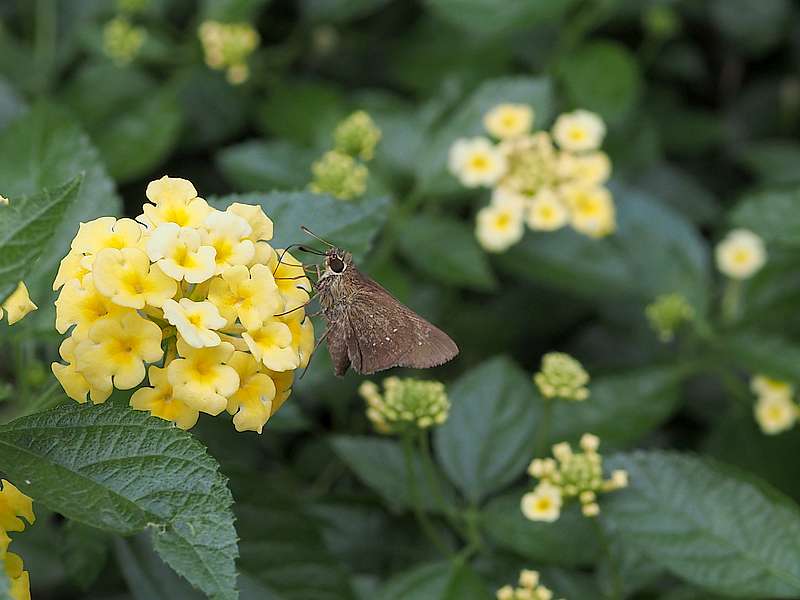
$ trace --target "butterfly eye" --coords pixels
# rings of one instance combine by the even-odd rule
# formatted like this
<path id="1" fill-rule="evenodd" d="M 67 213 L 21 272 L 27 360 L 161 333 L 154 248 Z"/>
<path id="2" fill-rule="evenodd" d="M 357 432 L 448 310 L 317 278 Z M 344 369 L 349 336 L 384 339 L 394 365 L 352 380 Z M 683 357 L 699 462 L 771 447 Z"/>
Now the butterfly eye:
<path id="1" fill-rule="evenodd" d="M 329 258 L 328 263 L 329 266 L 332 271 L 337 274 L 343 272 L 345 266 L 343 261 L 337 257 L 334 256 Z"/>

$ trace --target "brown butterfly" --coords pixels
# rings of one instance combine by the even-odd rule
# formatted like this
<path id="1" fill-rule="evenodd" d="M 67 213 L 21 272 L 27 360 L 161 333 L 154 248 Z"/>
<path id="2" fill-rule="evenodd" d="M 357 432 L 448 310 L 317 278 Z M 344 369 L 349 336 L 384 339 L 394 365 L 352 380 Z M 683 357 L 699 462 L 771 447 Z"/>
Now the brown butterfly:
<path id="1" fill-rule="evenodd" d="M 324 333 L 336 376 L 343 376 L 350 365 L 358 373 L 367 375 L 394 367 L 429 368 L 443 364 L 454 358 L 459 352 L 457 345 L 449 336 L 397 300 L 384 288 L 357 269 L 350 253 L 336 247 L 303 228 L 307 232 L 331 247 L 320 255 L 324 256 L 323 270 L 319 274 L 316 286 L 322 314 L 328 324 L 328 330 Z"/>

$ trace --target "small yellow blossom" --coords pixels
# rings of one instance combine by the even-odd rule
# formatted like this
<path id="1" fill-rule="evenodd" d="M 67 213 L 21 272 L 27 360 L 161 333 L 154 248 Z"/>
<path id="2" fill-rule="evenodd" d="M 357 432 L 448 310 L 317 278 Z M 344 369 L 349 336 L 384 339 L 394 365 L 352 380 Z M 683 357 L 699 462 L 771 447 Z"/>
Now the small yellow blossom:
<path id="1" fill-rule="evenodd" d="M 103 49 L 105 53 L 117 66 L 125 66 L 134 60 L 147 38 L 147 31 L 142 27 L 133 25 L 126 17 L 118 16 L 109 21 L 103 28 Z"/>
<path id="2" fill-rule="evenodd" d="M 278 287 L 270 269 L 266 265 L 256 264 L 250 269 L 244 266 L 231 267 L 223 271 L 221 277 L 211 281 L 208 297 L 219 309 L 222 315 L 231 326 L 238 317 L 245 329 L 256 329 L 265 321 L 283 309 L 284 303 Z"/>
<path id="3" fill-rule="evenodd" d="M 219 345 L 221 341 L 220 337 L 215 330 L 221 329 L 227 324 L 227 320 L 221 316 L 217 306 L 209 301 L 196 301 L 186 298 L 182 298 L 178 301 L 170 299 L 165 301 L 163 307 L 164 317 L 168 322 L 176 327 L 181 339 L 194 348 L 213 347 Z"/>
<path id="4" fill-rule="evenodd" d="M 85 403 L 88 396 L 95 405 L 105 402 L 111 394 L 113 387 L 108 381 L 98 380 L 100 387 L 91 385 L 86 378 L 77 368 L 76 350 L 79 342 L 85 339 L 74 332 L 73 336 L 68 337 L 61 343 L 59 351 L 61 357 L 67 364 L 53 362 L 51 366 L 53 373 L 69 397 L 80 403 Z"/>
<path id="5" fill-rule="evenodd" d="M 741 280 L 750 278 L 764 266 L 767 256 L 763 240 L 757 235 L 748 229 L 736 229 L 729 232 L 725 238 L 716 246 L 715 253 L 717 267 L 723 274 L 731 278 Z"/>
<path id="6" fill-rule="evenodd" d="M 259 45 L 260 37 L 257 31 L 248 23 L 224 23 L 210 20 L 202 23 L 198 32 L 204 51 L 206 64 L 211 68 L 217 70 L 225 70 L 228 81 L 232 84 L 237 85 L 247 80 L 250 72 L 246 60 Z"/>
<path id="7" fill-rule="evenodd" d="M 272 239 L 273 235 L 273 221 L 267 217 L 260 206 L 237 203 L 232 203 L 225 212 L 236 215 L 244 219 L 250 227 L 251 231 L 248 238 L 255 243 L 261 241 L 268 241 Z"/>
<path id="8" fill-rule="evenodd" d="M 553 137 L 557 144 L 564 150 L 575 152 L 581 152 L 595 150 L 601 145 L 606 132 L 605 124 L 599 116 L 586 110 L 578 110 L 560 115 L 553 126 Z"/>
<path id="9" fill-rule="evenodd" d="M 184 402 L 176 398 L 168 378 L 167 369 L 153 365 L 149 367 L 148 374 L 149 382 L 152 387 L 144 387 L 137 390 L 130 398 L 130 405 L 137 410 L 148 411 L 152 415 L 166 420 L 173 421 L 180 429 L 189 429 L 195 425 L 199 416 L 199 412 Z"/>
<path id="10" fill-rule="evenodd" d="M 274 258 L 275 262 L 268 264 L 274 274 L 274 279 L 284 303 L 284 312 L 288 313 L 298 309 L 309 301 L 311 288 L 310 282 L 305 276 L 305 272 L 301 262 L 287 252 L 279 250 Z"/>
<path id="11" fill-rule="evenodd" d="M 510 104 L 501 104 L 496 106 L 484 115 L 483 122 L 485 128 L 489 134 L 496 138 L 501 140 L 513 138 L 529 133 L 533 125 L 534 116 L 534 112 L 531 106 L 524 104 Z"/>
<path id="12" fill-rule="evenodd" d="M 537 571 L 529 570 L 521 570 L 519 577 L 519 587 L 515 588 L 509 585 L 504 586 L 496 592 L 496 596 L 497 600 L 552 600 L 554 593 L 540 582 L 540 576 Z"/>
<path id="13" fill-rule="evenodd" d="M 759 396 L 775 396 L 787 398 L 791 398 L 794 393 L 794 386 L 790 382 L 777 379 L 761 374 L 757 374 L 751 380 L 750 386 L 752 391 Z"/>
<path id="14" fill-rule="evenodd" d="M 115 319 L 130 310 L 115 303 L 109 298 L 100 293 L 95 287 L 92 274 L 88 274 L 81 280 L 71 279 L 62 288 L 58 298 L 55 302 L 56 312 L 56 328 L 59 333 L 65 333 L 71 326 L 76 325 L 73 334 L 84 334 L 97 321 L 107 318 Z"/>
<path id="15" fill-rule="evenodd" d="M 353 113 L 337 125 L 334 134 L 334 148 L 339 151 L 366 161 L 373 159 L 375 148 L 383 135 L 368 113 L 362 110 Z"/>
<path id="16" fill-rule="evenodd" d="M 776 395 L 766 395 L 758 398 L 754 411 L 756 421 L 764 433 L 771 435 L 777 434 L 792 428 L 798 420 L 798 406 L 788 397 Z"/>
<path id="17" fill-rule="evenodd" d="M 160 307 L 177 293 L 177 284 L 156 265 L 152 265 L 146 253 L 137 248 L 125 248 L 121 250 L 107 248 L 100 251 L 95 258 L 92 270 L 94 286 L 102 294 L 118 305 L 136 309 L 143 309 L 146 305 Z"/>
<path id="18" fill-rule="evenodd" d="M 483 208 L 478 212 L 476 223 L 476 236 L 481 246 L 489 252 L 502 252 L 521 240 L 524 234 L 524 220 L 522 210 L 508 203 L 508 205 L 490 205 Z"/>
<path id="19" fill-rule="evenodd" d="M 167 368 L 169 382 L 172 386 L 174 396 L 196 410 L 215 416 L 226 409 L 229 397 L 235 393 L 239 386 L 239 378 L 235 369 L 227 364 L 234 352 L 234 346 L 227 342 L 222 342 L 215 347 L 195 349 L 179 339 L 177 346 L 179 357 L 170 362 Z"/>
<path id="20" fill-rule="evenodd" d="M 465 187 L 472 188 L 483 186 L 492 186 L 506 173 L 507 163 L 505 156 L 486 138 L 480 137 L 466 139 L 459 139 L 454 142 L 450 150 L 449 159 L 449 168 L 451 172 Z"/>
<path id="21" fill-rule="evenodd" d="M 614 232 L 616 226 L 614 202 L 610 193 L 607 189 L 601 186 L 589 186 L 578 184 L 570 184 L 562 187 L 562 191 L 566 204 L 569 208 L 572 227 L 579 232 L 592 237 L 598 238 L 606 236 Z"/>
<path id="22" fill-rule="evenodd" d="M 332 150 L 327 152 L 311 166 L 313 178 L 309 188 L 316 193 L 326 193 L 342 200 L 352 200 L 363 195 L 367 187 L 368 171 L 367 167 L 348 154 L 337 150 Z"/>
<path id="23" fill-rule="evenodd" d="M 563 152 L 559 155 L 557 168 L 559 175 L 562 179 L 575 181 L 588 186 L 600 185 L 606 182 L 611 174 L 612 166 L 608 155 L 600 151 L 595 151 L 582 154 L 574 154 L 567 152 Z"/>
<path id="24" fill-rule="evenodd" d="M 684 296 L 678 293 L 660 295 L 655 301 L 646 307 L 645 313 L 648 320 L 662 342 L 669 342 L 674 338 L 675 332 L 682 323 L 694 320 L 695 312 Z"/>
<path id="25" fill-rule="evenodd" d="M 76 281 L 79 285 L 86 274 L 91 273 L 91 266 L 85 267 L 83 264 L 85 257 L 82 253 L 71 251 L 61 260 L 52 288 L 55 292 L 60 289 L 69 282 Z"/>
<path id="26" fill-rule="evenodd" d="M 29 574 L 25 571 L 22 560 L 19 556 L 8 551 L 8 547 L 11 542 L 8 532 L 20 532 L 25 529 L 26 523 L 33 524 L 35 520 L 31 499 L 6 480 L 0 480 L 0 561 L 10 584 L 10 597 L 14 600 L 30 600 Z"/>
<path id="27" fill-rule="evenodd" d="M 261 371 L 258 362 L 248 353 L 235 351 L 228 364 L 236 370 L 240 382 L 238 390 L 228 399 L 227 410 L 230 414 L 234 415 L 233 422 L 237 431 L 255 431 L 261 434 L 264 425 L 276 409 L 273 403 L 276 396 L 276 384 L 267 373 Z"/>
<path id="28" fill-rule="evenodd" d="M 223 212 L 214 210 L 206 217 L 205 228 L 202 238 L 202 243 L 215 249 L 216 274 L 221 273 L 225 268 L 238 265 L 245 265 L 251 262 L 255 254 L 255 243 L 248 238 L 252 233 L 252 228 L 245 219 L 231 212 Z"/>
<path id="29" fill-rule="evenodd" d="M 554 522 L 559 518 L 562 504 L 561 492 L 559 488 L 543 481 L 535 487 L 534 491 L 527 493 L 522 497 L 521 506 L 523 514 L 529 519 L 535 521 Z"/>
<path id="30" fill-rule="evenodd" d="M 78 343 L 76 350 L 76 364 L 78 369 L 92 386 L 102 390 L 110 388 L 112 384 L 119 389 L 131 389 L 140 383 L 145 377 L 145 363 L 150 363 L 160 360 L 164 354 L 161 347 L 162 332 L 158 325 L 132 312 L 123 314 L 118 320 L 105 319 L 98 321 L 89 328 L 88 337 Z"/>
<path id="31" fill-rule="evenodd" d="M 569 222 L 570 215 L 566 207 L 557 194 L 550 188 L 543 188 L 532 198 L 529 201 L 526 208 L 526 221 L 529 227 L 535 231 L 554 231 L 563 227 Z"/>
<path id="32" fill-rule="evenodd" d="M 292 348 L 296 350 L 298 354 L 298 368 L 304 369 L 309 362 L 315 346 L 315 342 L 313 326 L 310 318 L 307 318 L 304 311 L 298 310 L 281 317 L 280 318 L 290 329 L 292 336 Z"/>
<path id="33" fill-rule="evenodd" d="M 111 248 L 119 250 L 126 248 L 139 248 L 143 232 L 143 226 L 129 218 L 118 219 L 111 217 L 101 217 L 91 221 L 80 224 L 78 232 L 71 244 L 71 250 L 77 254 L 93 256 L 104 249 Z M 91 260 L 87 262 L 81 259 L 86 268 L 91 268 Z"/>
<path id="34" fill-rule="evenodd" d="M 26 285 L 20 281 L 17 287 L 2 304 L 0 308 L 0 320 L 3 316 L 3 311 L 7 312 L 7 318 L 9 325 L 13 325 L 22 319 L 28 314 L 38 308 L 31 300 Z"/>
<path id="35" fill-rule="evenodd" d="M 285 371 L 298 368 L 300 363 L 299 354 L 292 346 L 292 332 L 288 325 L 279 321 L 269 321 L 254 329 L 247 330 L 242 336 L 254 358 L 268 368 L 275 371 Z"/>
<path id="36" fill-rule="evenodd" d="M 212 277 L 218 271 L 215 259 L 216 251 L 213 247 L 202 244 L 200 232 L 195 229 L 187 227 L 180 227 L 174 223 L 161 223 L 151 235 L 147 243 L 147 252 L 150 259 L 158 265 L 165 274 L 177 281 L 185 280 L 189 283 L 201 283 Z"/>
<path id="37" fill-rule="evenodd" d="M 143 214 L 136 219 L 150 228 L 154 228 L 163 223 L 174 223 L 181 227 L 190 227 L 194 228 L 202 226 L 207 216 L 212 210 L 204 199 L 198 197 L 195 187 L 188 180 L 166 176 L 152 182 L 147 187 L 146 196 L 153 204 L 144 204 L 143 209 Z"/>
<path id="38" fill-rule="evenodd" d="M 542 395 L 546 398 L 557 398 L 581 401 L 589 398 L 589 391 L 587 387 L 589 376 L 581 364 L 567 353 L 552 352 L 543 355 L 540 371 L 534 375 L 534 381 Z"/>
<path id="39" fill-rule="evenodd" d="M 369 381 L 362 383 L 358 391 L 367 404 L 367 416 L 380 433 L 399 433 L 413 428 L 425 429 L 444 423 L 448 417 L 450 405 L 443 383 L 435 381 L 421 381 L 413 379 L 402 379 L 395 377 L 388 377 L 383 381 L 384 392 L 381 396 L 377 385 Z"/>

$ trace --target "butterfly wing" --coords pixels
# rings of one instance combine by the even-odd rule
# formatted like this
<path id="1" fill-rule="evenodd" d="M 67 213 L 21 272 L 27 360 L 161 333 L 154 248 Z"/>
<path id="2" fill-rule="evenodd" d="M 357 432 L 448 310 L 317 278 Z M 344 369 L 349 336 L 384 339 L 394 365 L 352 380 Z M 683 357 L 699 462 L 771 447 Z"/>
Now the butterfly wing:
<path id="1" fill-rule="evenodd" d="M 343 318 L 336 322 L 330 323 L 326 335 L 327 346 L 336 377 L 343 377 L 351 363 L 348 353 L 348 347 L 347 340 L 350 334 L 350 325 L 348 320 Z"/>
<path id="2" fill-rule="evenodd" d="M 370 374 L 394 367 L 429 368 L 443 364 L 456 356 L 459 350 L 454 341 L 446 334 L 397 300 L 379 284 L 358 272 L 357 276 L 361 279 L 355 296 L 346 308 L 343 326 L 347 327 L 344 335 L 349 360 L 355 370 L 362 374 Z"/>

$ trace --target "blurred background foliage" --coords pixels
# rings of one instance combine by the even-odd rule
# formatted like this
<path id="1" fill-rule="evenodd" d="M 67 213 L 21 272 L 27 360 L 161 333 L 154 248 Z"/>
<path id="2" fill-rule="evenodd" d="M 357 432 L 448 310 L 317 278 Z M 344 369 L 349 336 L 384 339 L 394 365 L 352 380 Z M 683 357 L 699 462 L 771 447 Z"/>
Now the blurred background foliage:
<path id="1" fill-rule="evenodd" d="M 137 215 L 147 182 L 164 174 L 191 179 L 203 196 L 280 191 L 269 200 L 279 245 L 300 241 L 300 223 L 354 251 L 366 271 L 405 302 L 450 333 L 463 350 L 458 359 L 432 375 L 446 382 L 454 407 L 450 425 L 435 435 L 436 454 L 479 532 L 480 548 L 469 560 L 447 561 L 421 535 L 409 513 L 399 445 L 371 436 L 355 374 L 335 380 L 326 352 L 319 352 L 290 400 L 260 435 L 237 434 L 223 419 L 202 419 L 194 432 L 230 479 L 240 540 L 239 582 L 243 599 L 484 598 L 525 566 L 541 568 L 550 586 L 566 598 L 711 598 L 706 589 L 728 591 L 664 559 L 653 561 L 611 536 L 612 552 L 600 553 L 592 527 L 567 511 L 555 531 L 524 521 L 517 508 L 541 403 L 529 380 L 544 352 L 556 348 L 578 356 L 593 376 L 592 398 L 581 406 L 556 406 L 552 429 L 541 444 L 597 433 L 607 449 L 670 448 L 706 453 L 761 477 L 795 500 L 800 500 L 799 436 L 794 431 L 771 439 L 758 432 L 743 374 L 762 372 L 800 383 L 798 250 L 800 246 L 800 7 L 789 0 L 521 0 L 204 0 L 5 0 L 0 3 L 0 194 L 12 197 L 54 187 L 83 171 L 83 186 L 40 258 L 28 287 L 40 310 L 15 327 L 0 326 L 0 408 L 4 422 L 49 404 L 56 391 L 48 366 L 58 351 L 48 284 L 80 221 L 102 215 Z M 617 234 L 597 241 L 568 232 L 532 234 L 504 255 L 488 257 L 475 242 L 472 220 L 488 194 L 463 189 L 446 170 L 447 152 L 454 138 L 480 131 L 480 117 L 490 106 L 507 101 L 531 102 L 540 128 L 571 107 L 593 110 L 606 119 L 619 226 Z M 161 562 L 145 539 L 113 537 L 39 508 L 39 523 L 13 542 L 32 574 L 33 598 L 139 599 L 200 597 Z M 367 110 L 383 132 L 363 200 L 320 199 L 316 213 L 305 206 L 312 162 L 330 148 L 335 125 L 355 109 Z M 724 322 L 717 318 L 721 287 L 711 261 L 713 244 L 733 225 L 753 229 L 768 242 L 769 265 L 746 285 L 739 316 Z M 235 86 L 205 64 L 196 30 L 207 19 L 251 22 L 261 35 L 247 81 Z M 681 292 L 714 331 L 709 339 L 691 336 L 664 345 L 648 325 L 644 310 L 659 294 Z M 147 34 L 129 61 L 110 56 L 103 31 L 120 14 Z M 470 483 L 447 466 L 454 456 L 471 456 L 471 444 L 486 454 L 512 452 Z M 458 404 L 481 406 L 489 426 L 476 440 L 458 414 Z M 792 597 L 783 589 L 766 587 L 765 596 Z"/>

